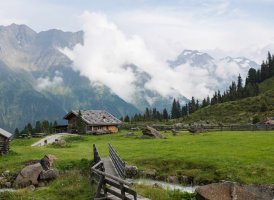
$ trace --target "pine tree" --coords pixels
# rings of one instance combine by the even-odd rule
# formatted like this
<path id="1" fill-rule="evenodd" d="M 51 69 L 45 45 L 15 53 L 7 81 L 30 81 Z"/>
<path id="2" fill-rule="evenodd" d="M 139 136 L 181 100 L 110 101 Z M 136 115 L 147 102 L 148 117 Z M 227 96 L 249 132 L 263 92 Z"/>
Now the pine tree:
<path id="1" fill-rule="evenodd" d="M 268 64 L 267 64 L 263 61 L 262 65 L 261 66 L 261 81 L 263 81 L 270 77 L 270 73 L 269 69 Z"/>
<path id="2" fill-rule="evenodd" d="M 246 86 L 248 83 L 255 84 L 256 83 L 258 79 L 257 78 L 257 73 L 255 69 L 254 68 L 250 68 L 248 72 L 248 75 L 246 79 Z"/>
<path id="3" fill-rule="evenodd" d="M 35 128 L 35 132 L 37 133 L 41 133 L 42 132 L 41 127 L 41 122 L 40 121 L 36 121 Z"/>
<path id="4" fill-rule="evenodd" d="M 177 118 L 177 103 L 175 99 L 174 99 L 172 104 L 171 113 L 171 118 L 173 119 Z"/>
<path id="5" fill-rule="evenodd" d="M 177 103 L 176 108 L 176 118 L 180 118 L 181 116 L 181 106 L 179 102 L 179 100 L 177 100 L 176 105 Z"/>
<path id="6" fill-rule="evenodd" d="M 190 113 L 192 113 L 196 111 L 196 102 L 194 97 L 191 98 L 190 107 Z"/>
<path id="7" fill-rule="evenodd" d="M 150 116 L 150 113 L 149 108 L 146 108 L 144 116 L 144 118 L 148 120 L 148 119 L 152 118 Z"/>
<path id="8" fill-rule="evenodd" d="M 244 95 L 242 94 L 243 92 L 243 87 L 241 75 L 239 73 L 237 84 L 237 97 L 240 98 Z"/>
<path id="9" fill-rule="evenodd" d="M 18 128 L 16 128 L 14 132 L 15 137 L 18 138 L 20 134 L 20 132 Z"/>
<path id="10" fill-rule="evenodd" d="M 169 118 L 168 113 L 166 108 L 164 108 L 163 113 L 163 119 L 166 120 Z"/>
<path id="11" fill-rule="evenodd" d="M 79 109 L 76 121 L 76 128 L 79 134 L 85 134 L 86 132 L 85 124 L 82 118 L 82 114 L 80 110 Z"/>
<path id="12" fill-rule="evenodd" d="M 30 136 L 33 132 L 33 129 L 31 124 L 29 122 L 26 127 L 27 134 Z"/>
<path id="13" fill-rule="evenodd" d="M 220 91 L 221 90 L 218 90 L 217 95 L 217 104 L 222 102 L 222 97 Z"/>
<path id="14" fill-rule="evenodd" d="M 130 119 L 128 115 L 125 116 L 123 121 L 126 122 L 130 122 Z"/>
<path id="15" fill-rule="evenodd" d="M 49 126 L 49 122 L 46 120 L 45 119 L 42 123 L 41 127 L 41 131 L 46 134 L 49 134 L 50 132 Z"/>
<path id="16" fill-rule="evenodd" d="M 201 107 L 203 108 L 207 106 L 207 102 L 205 98 L 202 100 L 202 104 Z"/>

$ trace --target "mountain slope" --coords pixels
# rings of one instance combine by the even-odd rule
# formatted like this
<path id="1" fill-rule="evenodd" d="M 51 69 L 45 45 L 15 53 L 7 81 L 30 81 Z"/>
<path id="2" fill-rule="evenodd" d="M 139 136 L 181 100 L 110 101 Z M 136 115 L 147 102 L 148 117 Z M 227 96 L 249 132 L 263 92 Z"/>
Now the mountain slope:
<path id="1" fill-rule="evenodd" d="M 92 83 L 88 79 L 72 69 L 72 61 L 58 49 L 63 47 L 71 48 L 79 43 L 83 45 L 83 31 L 74 33 L 57 30 L 50 30 L 37 33 L 25 25 L 19 25 L 13 24 L 9 26 L 0 26 L 0 88 L 0 126 L 10 131 L 14 131 L 15 127 L 22 128 L 26 123 L 30 122 L 34 124 L 36 120 L 47 120 L 51 121 L 56 120 L 61 122 L 64 115 L 67 111 L 74 109 L 104 109 L 119 117 L 127 114 L 131 115 L 140 111 L 135 107 L 128 103 L 113 93 L 105 86 Z"/>
<path id="2" fill-rule="evenodd" d="M 127 102 L 111 91 L 111 89 L 102 84 L 89 79 L 73 69 L 73 61 L 68 58 L 61 49 L 67 48 L 72 50 L 76 44 L 84 44 L 84 34 L 82 31 L 76 32 L 66 32 L 54 29 L 40 32 L 36 32 L 27 26 L 13 24 L 9 26 L 0 26 L 0 58 L 1 66 L 0 71 L 1 75 L 0 84 L 0 111 L 2 111 L 0 119 L 0 126 L 9 130 L 13 131 L 16 127 L 20 128 L 28 122 L 34 123 L 37 120 L 47 119 L 51 121 L 56 120 L 61 121 L 64 113 L 72 109 L 105 109 L 118 117 L 138 113 L 148 107 L 155 107 L 159 110 L 166 108 L 171 108 L 171 104 L 174 97 L 180 100 L 182 105 L 189 100 L 174 88 L 174 96 L 163 96 L 155 90 L 146 88 L 152 77 L 140 67 L 136 66 L 132 63 L 125 67 L 129 67 L 136 78 L 134 85 L 136 91 L 132 97 L 133 101 Z M 208 87 L 213 90 L 226 87 L 230 81 L 235 79 L 239 72 L 246 72 L 251 64 L 256 65 L 250 60 L 243 58 L 228 58 L 218 61 L 209 55 L 198 51 L 184 50 L 174 61 L 168 61 L 171 69 L 177 72 L 176 68 L 181 68 L 177 73 L 184 73 L 184 67 L 190 64 L 189 70 L 196 69 L 203 69 L 209 76 L 208 78 L 213 80 Z M 223 65 L 225 65 L 225 70 L 221 70 Z M 231 71 L 237 71 L 233 74 L 230 74 Z"/>
<path id="3" fill-rule="evenodd" d="M 51 101 L 46 97 L 42 94 L 33 89 L 31 85 L 27 82 L 21 79 L 21 74 L 13 71 L 8 68 L 4 63 L 0 62 L 0 80 L 5 80 L 0 82 L 0 97 L 1 95 L 0 104 L 0 127 L 13 131 L 17 127 L 21 127 L 25 124 L 29 122 L 34 122 L 37 120 L 58 120 L 58 116 L 64 115 L 64 111 L 58 105 Z"/>
<path id="4" fill-rule="evenodd" d="M 258 117 L 260 120 L 264 120 L 268 117 L 274 117 L 274 77 L 266 80 L 259 85 L 260 90 L 260 94 L 258 96 L 245 98 L 237 101 L 232 101 L 219 104 L 202 108 L 195 112 L 185 119 L 187 121 L 193 121 L 206 120 L 218 122 L 229 123 L 236 123 L 234 124 L 243 123 L 252 123 L 254 117 Z"/>

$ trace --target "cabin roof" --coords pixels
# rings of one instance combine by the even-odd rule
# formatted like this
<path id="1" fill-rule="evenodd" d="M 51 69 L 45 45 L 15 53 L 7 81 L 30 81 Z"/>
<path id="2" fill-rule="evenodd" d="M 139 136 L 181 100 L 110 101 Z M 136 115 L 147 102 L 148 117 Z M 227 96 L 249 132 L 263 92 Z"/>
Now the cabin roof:
<path id="1" fill-rule="evenodd" d="M 12 134 L 8 132 L 1 128 L 0 129 L 0 135 L 5 136 L 3 137 L 9 138 L 13 135 Z"/>
<path id="2" fill-rule="evenodd" d="M 81 110 L 82 118 L 88 125 L 118 125 L 122 123 L 121 121 L 106 111 L 102 110 Z M 71 115 L 73 115 L 77 116 L 79 111 L 73 110 L 71 111 L 63 118 L 68 120 Z"/>

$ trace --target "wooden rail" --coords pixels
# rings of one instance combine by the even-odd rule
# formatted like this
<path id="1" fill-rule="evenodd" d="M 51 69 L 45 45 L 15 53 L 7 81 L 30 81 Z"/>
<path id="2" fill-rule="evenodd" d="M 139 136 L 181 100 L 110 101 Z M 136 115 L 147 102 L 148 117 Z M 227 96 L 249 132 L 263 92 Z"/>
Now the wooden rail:
<path id="1" fill-rule="evenodd" d="M 93 144 L 93 148 L 94 160 L 95 164 L 101 161 L 101 157 L 100 156 L 97 148 L 95 144 Z"/>
<path id="2" fill-rule="evenodd" d="M 137 193 L 129 187 L 132 184 L 124 180 L 119 177 L 114 176 L 105 172 L 104 168 L 104 164 L 100 156 L 95 144 L 93 146 L 94 160 L 95 164 L 91 169 L 91 174 L 92 182 L 94 182 L 98 185 L 96 193 L 94 200 L 98 200 L 109 199 L 109 194 L 110 194 L 120 199 L 125 200 L 133 200 L 131 199 L 137 200 Z M 114 150 L 112 147 L 110 149 Z"/>
<path id="3" fill-rule="evenodd" d="M 109 142 L 108 146 L 109 148 L 109 155 L 117 171 L 120 176 L 120 177 L 125 178 L 126 176 L 125 170 L 126 166 L 126 164 L 120 157 L 116 151 Z"/>

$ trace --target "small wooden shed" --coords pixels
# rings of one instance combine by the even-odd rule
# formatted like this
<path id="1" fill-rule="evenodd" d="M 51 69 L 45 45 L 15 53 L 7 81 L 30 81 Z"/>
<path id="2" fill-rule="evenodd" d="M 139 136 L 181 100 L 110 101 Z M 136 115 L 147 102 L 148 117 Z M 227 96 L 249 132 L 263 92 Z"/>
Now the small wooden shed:
<path id="1" fill-rule="evenodd" d="M 12 134 L 0 128 L 0 155 L 3 155 L 8 153 L 9 151 L 9 147 L 10 139 L 12 135 Z"/>

